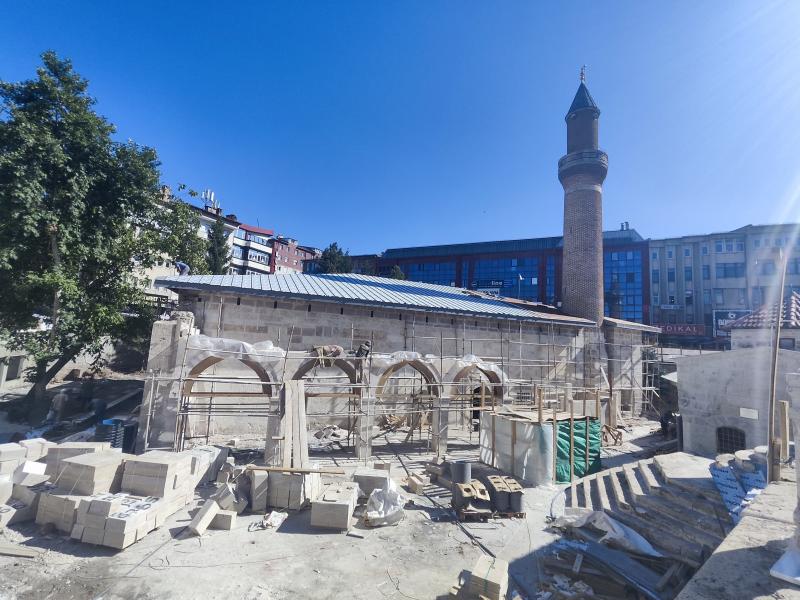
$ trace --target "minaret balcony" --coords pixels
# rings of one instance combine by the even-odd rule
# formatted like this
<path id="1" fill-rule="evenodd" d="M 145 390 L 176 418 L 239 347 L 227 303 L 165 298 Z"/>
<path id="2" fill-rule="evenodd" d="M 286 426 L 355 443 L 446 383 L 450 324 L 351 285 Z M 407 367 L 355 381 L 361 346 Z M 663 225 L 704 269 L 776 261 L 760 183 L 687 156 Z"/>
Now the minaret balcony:
<path id="1" fill-rule="evenodd" d="M 578 173 L 595 174 L 600 178 L 600 183 L 604 179 L 608 169 L 608 157 L 606 153 L 600 150 L 584 150 L 570 153 L 562 157 L 558 162 L 558 166 L 559 180 L 567 176 Z"/>

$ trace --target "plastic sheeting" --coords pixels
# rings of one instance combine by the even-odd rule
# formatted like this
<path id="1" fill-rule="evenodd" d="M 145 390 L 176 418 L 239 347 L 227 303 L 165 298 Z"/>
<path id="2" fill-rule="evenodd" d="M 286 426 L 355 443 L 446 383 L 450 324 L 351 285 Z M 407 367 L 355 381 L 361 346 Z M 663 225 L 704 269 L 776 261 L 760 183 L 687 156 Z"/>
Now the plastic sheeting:
<path id="1" fill-rule="evenodd" d="M 574 446 L 573 457 L 574 462 L 573 475 L 575 479 L 597 472 L 601 469 L 600 455 L 601 443 L 601 425 L 598 419 L 574 419 L 573 424 L 573 431 L 572 442 Z M 570 482 L 570 421 L 558 421 L 556 468 L 556 482 L 561 483 Z M 587 422 L 588 426 L 589 459 L 587 466 L 586 455 L 586 432 Z"/>
<path id="2" fill-rule="evenodd" d="M 487 412 L 482 413 L 480 437 L 480 460 L 484 463 L 505 471 L 531 485 L 545 485 L 553 482 L 552 472 L 553 466 L 552 426 L 549 422 L 540 424 L 516 418 L 511 415 Z"/>
<path id="3" fill-rule="evenodd" d="M 275 346 L 271 341 L 267 341 L 251 344 L 237 340 L 199 335 L 193 335 L 189 338 L 185 364 L 194 365 L 209 357 L 216 357 L 222 359 L 228 359 L 249 360 L 266 365 L 284 357 L 286 352 L 281 348 Z"/>
<path id="4" fill-rule="evenodd" d="M 560 528 L 577 528 L 589 525 L 606 533 L 599 541 L 605 544 L 612 544 L 629 551 L 655 557 L 663 556 L 643 537 L 632 529 L 614 519 L 602 511 L 595 511 L 585 508 L 568 508 L 565 515 L 556 519 L 553 525 Z"/>
<path id="5" fill-rule="evenodd" d="M 389 484 L 382 489 L 378 488 L 373 490 L 368 499 L 364 515 L 364 524 L 368 526 L 372 527 L 396 524 L 404 518 L 404 508 L 405 500 L 399 492 L 395 483 L 393 480 L 388 480 Z"/>

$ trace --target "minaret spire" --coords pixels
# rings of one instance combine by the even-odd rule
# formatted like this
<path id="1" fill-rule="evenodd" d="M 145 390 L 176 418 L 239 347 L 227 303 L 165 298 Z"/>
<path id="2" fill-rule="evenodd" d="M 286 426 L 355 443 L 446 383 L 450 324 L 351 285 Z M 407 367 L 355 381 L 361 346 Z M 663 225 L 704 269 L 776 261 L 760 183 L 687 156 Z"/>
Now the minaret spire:
<path id="1" fill-rule="evenodd" d="M 586 72 L 587 64 L 586 66 L 585 64 L 581 66 L 579 78 L 581 83 L 585 83 L 586 79 Z"/>

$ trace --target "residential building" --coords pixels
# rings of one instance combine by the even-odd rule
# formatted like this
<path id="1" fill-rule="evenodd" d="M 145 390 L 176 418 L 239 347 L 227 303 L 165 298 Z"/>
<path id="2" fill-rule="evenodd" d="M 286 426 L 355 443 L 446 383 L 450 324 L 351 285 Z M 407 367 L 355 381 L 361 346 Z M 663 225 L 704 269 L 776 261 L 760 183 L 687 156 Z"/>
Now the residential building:
<path id="1" fill-rule="evenodd" d="M 270 229 L 266 229 L 241 223 L 232 238 L 232 247 L 229 274 L 269 274 L 273 272 L 273 252 L 272 241 L 274 232 Z"/>
<path id="2" fill-rule="evenodd" d="M 311 260 L 318 257 L 322 252 L 315 248 L 298 244 L 297 240 L 279 235 L 271 240 L 273 251 L 272 273 L 280 274 L 283 273 L 302 273 L 304 268 L 304 261 Z"/>
<path id="3" fill-rule="evenodd" d="M 732 231 L 701 235 L 687 236 L 650 241 L 650 302 L 653 324 L 660 324 L 667 341 L 700 343 L 714 341 L 725 341 L 729 336 L 726 325 L 748 314 L 768 301 L 770 292 L 776 293 L 780 275 L 781 253 L 788 256 L 786 291 L 800 290 L 800 248 L 795 238 L 798 225 L 794 224 L 776 225 L 749 225 Z"/>

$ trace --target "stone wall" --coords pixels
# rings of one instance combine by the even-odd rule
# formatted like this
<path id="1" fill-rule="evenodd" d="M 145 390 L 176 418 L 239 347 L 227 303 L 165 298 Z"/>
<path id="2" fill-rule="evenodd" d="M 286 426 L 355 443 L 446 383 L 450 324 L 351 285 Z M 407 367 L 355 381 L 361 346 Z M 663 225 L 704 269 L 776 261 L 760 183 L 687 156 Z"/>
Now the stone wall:
<path id="1" fill-rule="evenodd" d="M 717 453 L 716 430 L 720 427 L 735 427 L 745 432 L 747 448 L 766 444 L 771 351 L 767 348 L 754 348 L 676 358 L 678 378 L 679 409 L 682 416 L 684 450 L 711 457 Z M 786 384 L 786 374 L 800 371 L 800 353 L 791 351 L 781 351 L 779 355 L 778 384 L 776 390 L 776 400 L 790 400 Z M 776 433 L 778 425 L 776 410 Z"/>

